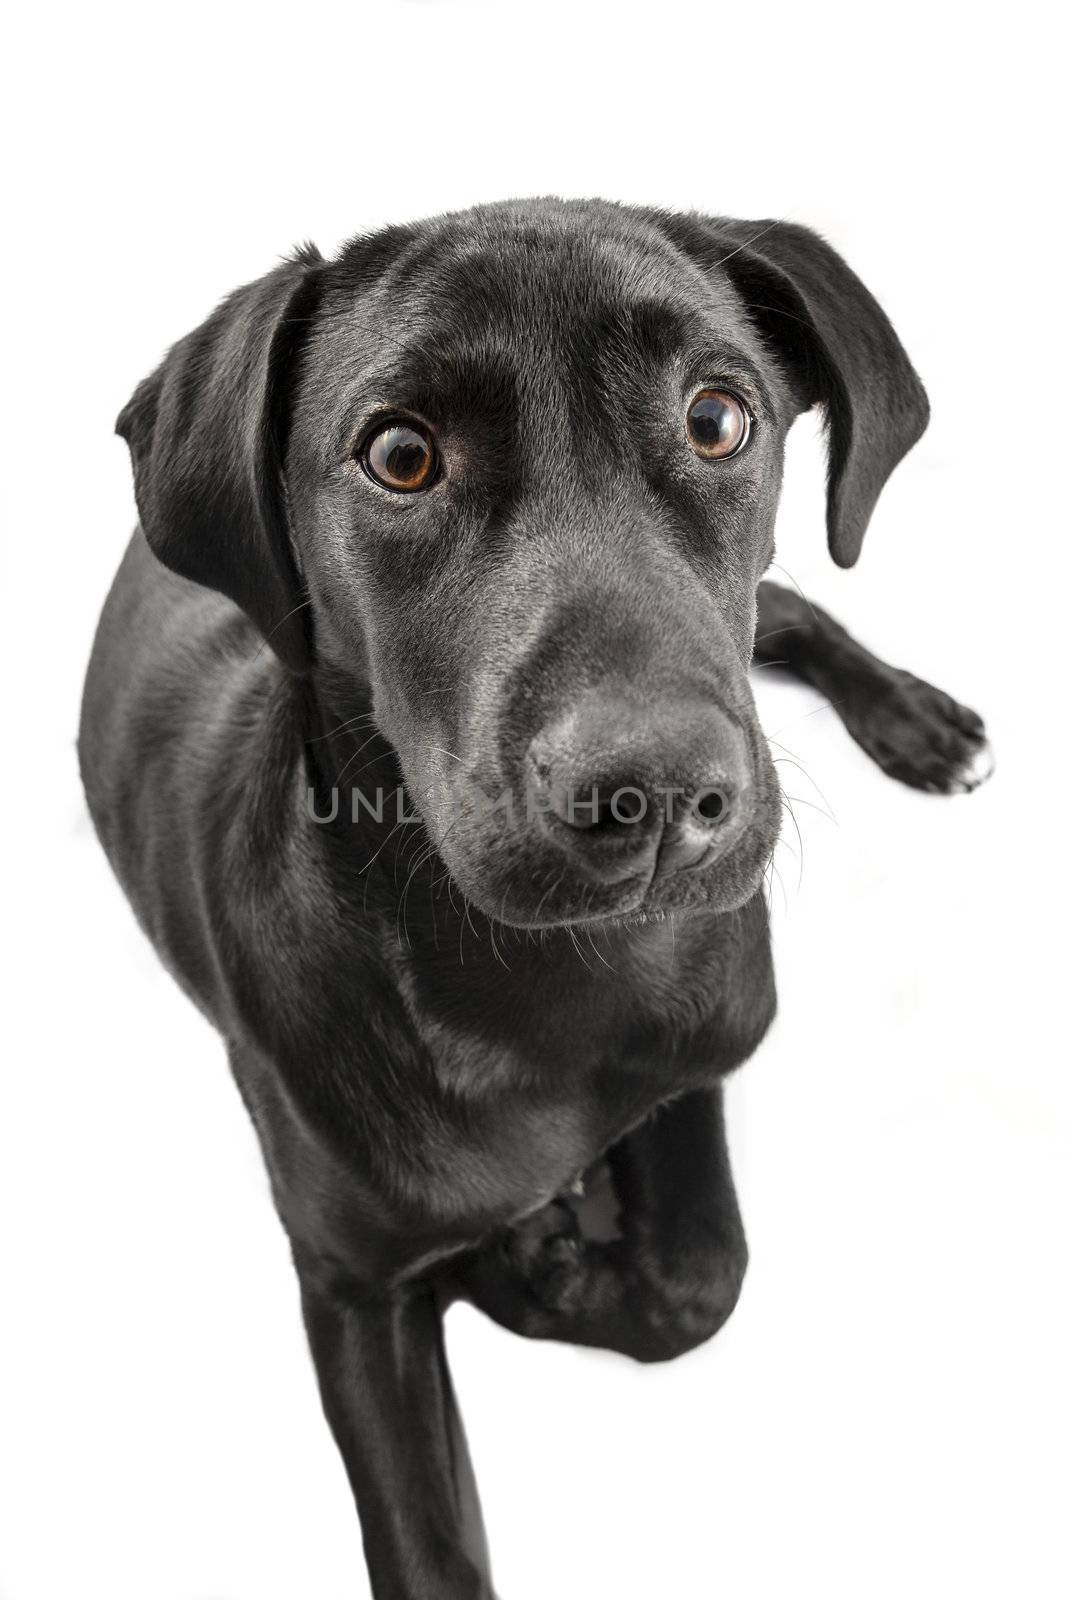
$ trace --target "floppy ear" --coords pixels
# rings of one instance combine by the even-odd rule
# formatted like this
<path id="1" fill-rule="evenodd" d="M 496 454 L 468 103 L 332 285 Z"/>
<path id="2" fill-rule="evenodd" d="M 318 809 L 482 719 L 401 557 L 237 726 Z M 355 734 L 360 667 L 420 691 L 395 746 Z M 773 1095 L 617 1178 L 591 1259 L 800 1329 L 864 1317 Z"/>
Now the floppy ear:
<path id="1" fill-rule="evenodd" d="M 721 266 L 744 298 L 752 318 L 785 365 L 804 409 L 820 402 L 826 406 L 829 435 L 827 522 L 831 555 L 843 568 L 855 564 L 877 499 L 892 470 L 923 433 L 930 413 L 925 391 L 885 313 L 850 268 L 826 242 L 807 228 L 784 222 L 679 217 L 670 219 L 669 234 L 708 269 Z"/>
<path id="2" fill-rule="evenodd" d="M 266 276 L 230 295 L 203 325 L 174 346 L 155 373 L 141 383 L 115 424 L 131 451 L 138 511 L 150 547 L 167 568 L 227 595 L 247 613 L 284 663 L 299 673 L 310 664 L 310 629 L 290 530 L 282 468 L 288 424 L 287 389 L 294 361 L 316 303 L 321 255 L 310 246 Z"/>

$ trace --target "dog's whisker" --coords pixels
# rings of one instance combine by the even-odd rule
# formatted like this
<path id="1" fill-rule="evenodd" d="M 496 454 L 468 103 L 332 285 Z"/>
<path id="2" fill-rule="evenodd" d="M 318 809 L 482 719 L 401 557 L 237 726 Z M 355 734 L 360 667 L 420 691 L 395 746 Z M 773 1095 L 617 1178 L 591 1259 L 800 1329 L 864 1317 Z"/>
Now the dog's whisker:
<path id="1" fill-rule="evenodd" d="M 811 623 L 792 623 L 755 636 L 754 644 L 760 644 L 768 639 L 775 638 L 793 631 L 806 631 L 810 629 Z"/>
<path id="2" fill-rule="evenodd" d="M 824 702 L 776 729 L 774 734 L 767 736 L 769 740 L 774 738 L 777 734 L 784 731 L 815 715 L 830 709 L 835 709 L 847 700 L 849 696 L 845 695 L 833 700 Z"/>
<path id="3" fill-rule="evenodd" d="M 775 766 L 788 765 L 796 768 L 811 785 L 827 809 L 830 820 L 839 825 L 838 820 L 828 799 L 804 763 L 791 752 L 785 756 L 772 756 L 772 761 Z M 787 749 L 776 740 L 769 738 L 768 743 L 776 744 L 779 749 Z"/>
<path id="4" fill-rule="evenodd" d="M 838 819 L 828 810 L 812 801 L 803 797 L 791 795 L 788 798 L 791 805 L 801 804 L 809 807 L 825 818 L 835 826 L 840 827 Z"/>
<path id="5" fill-rule="evenodd" d="M 770 865 L 771 874 L 778 884 L 781 891 L 784 909 L 788 915 L 788 896 L 786 892 L 784 880 L 778 868 L 773 853 L 772 855 Z"/>
<path id="6" fill-rule="evenodd" d="M 808 609 L 811 619 L 811 625 L 818 626 L 818 615 L 812 603 L 795 578 L 778 560 L 774 559 L 770 565 L 782 573 L 792 585 L 795 591 Z"/>
<path id="7" fill-rule="evenodd" d="M 780 307 L 753 301 L 748 302 L 752 309 L 771 312 L 778 316 L 794 322 L 808 329 L 817 334 L 818 330 L 815 324 L 809 319 L 797 315 Z"/>
<path id="8" fill-rule="evenodd" d="M 494 919 L 490 916 L 487 920 L 487 924 L 492 952 L 494 959 L 504 966 L 506 970 L 510 970 L 504 960 L 497 946 L 494 928 Z"/>
<path id="9" fill-rule="evenodd" d="M 410 937 L 408 932 L 407 911 L 408 897 L 412 884 L 423 867 L 439 854 L 450 833 L 460 819 L 456 818 L 436 844 L 432 839 L 424 836 L 421 847 L 412 863 L 398 902 L 397 921 L 398 942 L 400 933 L 399 922 L 401 912 L 403 913 L 404 929 L 404 940 L 410 948 Z M 432 893 L 429 897 L 436 944 L 436 921 L 433 910 Z"/>
<path id="10" fill-rule="evenodd" d="M 744 241 L 734 249 L 712 264 L 712 270 L 716 270 L 747 250 L 761 239 L 782 225 L 787 219 L 776 219 Z"/>
<path id="11" fill-rule="evenodd" d="M 391 838 L 400 827 L 405 826 L 405 820 L 401 817 L 393 826 L 378 849 L 366 864 L 362 868 L 358 869 L 359 874 L 366 873 L 378 858 Z"/>
<path id="12" fill-rule="evenodd" d="M 567 924 L 566 927 L 573 947 L 577 955 L 583 966 L 590 970 L 588 963 L 582 953 L 575 929 L 572 924 Z"/>
<path id="13" fill-rule="evenodd" d="M 481 938 L 474 924 L 471 914 L 471 904 L 469 896 L 463 891 L 463 895 L 466 911 L 466 920 L 474 937 L 480 942 Z"/>
<path id="14" fill-rule="evenodd" d="M 379 729 L 375 728 L 366 740 L 347 758 L 338 774 L 336 782 L 338 787 L 343 783 L 345 775 L 354 760 L 377 739 L 381 737 Z M 375 757 L 372 761 L 365 764 L 355 775 L 357 777 L 379 758 Z"/>
<path id="15" fill-rule="evenodd" d="M 387 760 L 393 752 L 387 747 L 381 751 L 377 753 L 356 770 L 349 780 L 350 785 L 354 785 L 357 779 L 381 761 Z M 374 742 L 374 738 L 380 736 L 376 733 L 364 743 L 360 750 L 356 751 L 346 764 L 346 769 L 350 762 L 354 759 L 369 745 Z"/>
<path id="16" fill-rule="evenodd" d="M 259 645 L 255 653 L 255 658 L 258 659 L 269 645 L 273 637 L 286 622 L 312 604 L 310 597 L 306 597 L 293 607 L 268 630 Z"/>
<path id="17" fill-rule="evenodd" d="M 802 886 L 804 867 L 804 847 L 802 834 L 792 804 L 792 798 L 783 791 L 781 791 L 783 803 L 793 825 L 797 838 L 800 853 L 798 889 Z"/>
<path id="18" fill-rule="evenodd" d="M 616 969 L 607 960 L 601 951 L 596 946 L 594 935 L 594 930 L 591 925 L 588 930 L 590 948 L 594 954 L 610 972 L 615 973 Z"/>
<path id="19" fill-rule="evenodd" d="M 312 744 L 328 740 L 337 737 L 359 725 L 375 721 L 375 715 L 371 711 L 358 714 L 330 730 L 312 737 L 307 742 Z"/>

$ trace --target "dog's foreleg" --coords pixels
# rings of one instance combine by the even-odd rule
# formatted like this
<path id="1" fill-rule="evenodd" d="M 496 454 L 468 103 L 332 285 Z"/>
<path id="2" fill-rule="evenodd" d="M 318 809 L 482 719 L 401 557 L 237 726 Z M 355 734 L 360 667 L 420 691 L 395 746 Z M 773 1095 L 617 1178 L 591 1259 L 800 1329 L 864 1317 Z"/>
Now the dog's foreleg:
<path id="1" fill-rule="evenodd" d="M 886 773 L 914 787 L 944 793 L 965 792 L 976 787 L 993 771 L 993 760 L 980 717 L 916 676 L 881 661 L 849 635 L 832 617 L 797 593 L 768 580 L 759 584 L 755 660 L 781 665 L 828 697 L 853 738 Z"/>
<path id="2" fill-rule="evenodd" d="M 305 1321 L 326 1415 L 344 1462 L 360 1516 L 365 1554 L 375 1600 L 493 1600 L 481 1514 L 446 1361 L 440 1312 L 433 1289 L 418 1284 L 379 1301 L 359 1300 L 320 1281 L 313 1272 L 299 1268 Z"/>

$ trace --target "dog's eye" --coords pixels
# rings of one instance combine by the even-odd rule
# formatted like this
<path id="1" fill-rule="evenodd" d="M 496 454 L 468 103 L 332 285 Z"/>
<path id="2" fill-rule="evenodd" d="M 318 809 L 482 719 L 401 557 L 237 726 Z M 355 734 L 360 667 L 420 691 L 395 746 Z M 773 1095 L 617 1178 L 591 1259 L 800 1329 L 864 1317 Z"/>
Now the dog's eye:
<path id="1" fill-rule="evenodd" d="M 725 390 L 708 389 L 700 392 L 691 403 L 687 415 L 687 430 L 690 443 L 697 454 L 706 459 L 721 459 L 735 454 L 746 442 L 752 421 L 748 410 L 737 397 Z"/>
<path id="2" fill-rule="evenodd" d="M 437 456 L 433 441 L 427 432 L 409 422 L 394 421 L 384 425 L 367 441 L 361 452 L 362 463 L 369 476 L 382 486 L 394 492 L 412 492 L 428 488 L 436 473 Z"/>

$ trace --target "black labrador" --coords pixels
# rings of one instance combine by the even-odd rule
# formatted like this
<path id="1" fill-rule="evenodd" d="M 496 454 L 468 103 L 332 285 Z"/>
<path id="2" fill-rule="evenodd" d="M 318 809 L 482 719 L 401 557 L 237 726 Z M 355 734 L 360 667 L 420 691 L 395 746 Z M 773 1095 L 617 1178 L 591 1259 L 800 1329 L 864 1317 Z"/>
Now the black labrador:
<path id="1" fill-rule="evenodd" d="M 763 880 L 779 830 L 780 789 L 746 676 L 752 658 L 782 662 L 833 700 L 852 735 L 887 773 L 930 791 L 972 788 L 988 765 L 981 721 L 943 693 L 873 657 L 822 611 L 762 577 L 770 562 L 786 432 L 801 411 L 826 408 L 829 548 L 841 566 L 855 562 L 879 491 L 928 420 L 924 390 L 881 308 L 831 247 L 804 227 L 538 199 L 494 205 L 357 238 L 331 263 L 309 247 L 228 299 L 139 386 L 117 422 L 132 454 L 140 521 L 103 613 L 85 692 L 79 751 L 91 813 L 110 860 L 159 956 L 223 1035 L 290 1240 L 324 1406 L 357 1499 L 374 1595 L 399 1600 L 455 1600 L 493 1594 L 476 1494 L 442 1347 L 442 1309 L 461 1295 L 516 1332 L 667 1360 L 714 1335 L 737 1302 L 747 1256 L 724 1136 L 722 1081 L 757 1048 L 775 1008 Z"/>

